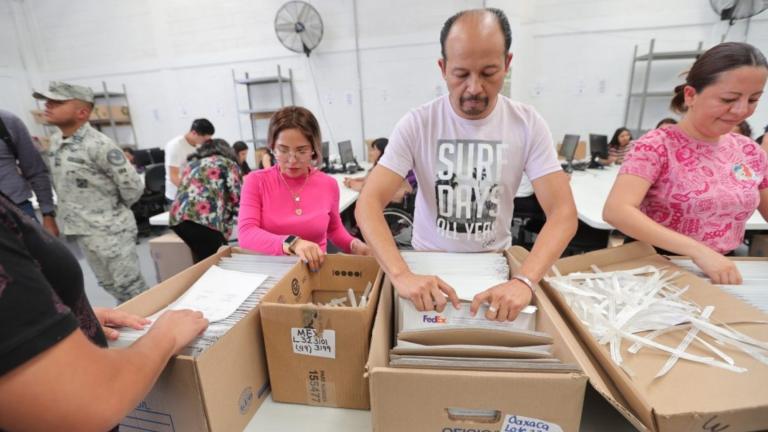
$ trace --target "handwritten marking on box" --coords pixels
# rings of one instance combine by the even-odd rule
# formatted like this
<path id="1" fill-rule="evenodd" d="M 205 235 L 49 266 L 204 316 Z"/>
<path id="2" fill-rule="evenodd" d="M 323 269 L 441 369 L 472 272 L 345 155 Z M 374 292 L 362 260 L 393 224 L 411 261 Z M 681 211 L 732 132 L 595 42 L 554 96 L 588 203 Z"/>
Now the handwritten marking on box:
<path id="1" fill-rule="evenodd" d="M 547 422 L 543 420 L 516 415 L 507 415 L 505 418 L 500 431 L 505 432 L 562 432 L 562 429 L 558 424 Z"/>
<path id="2" fill-rule="evenodd" d="M 312 328 L 291 328 L 291 342 L 294 353 L 304 355 L 328 358 L 335 359 L 336 348 L 335 345 L 335 330 L 324 330 L 321 334 Z"/>

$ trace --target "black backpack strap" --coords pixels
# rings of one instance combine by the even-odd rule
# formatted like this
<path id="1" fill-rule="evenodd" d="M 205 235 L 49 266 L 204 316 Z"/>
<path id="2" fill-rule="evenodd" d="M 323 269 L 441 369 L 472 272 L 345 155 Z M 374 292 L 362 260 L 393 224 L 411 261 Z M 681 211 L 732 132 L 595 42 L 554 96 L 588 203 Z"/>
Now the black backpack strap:
<path id="1" fill-rule="evenodd" d="M 11 151 L 14 156 L 14 158 L 18 159 L 18 154 L 16 146 L 12 138 L 10 133 L 5 124 L 0 117 L 0 138 L 4 141 Z"/>

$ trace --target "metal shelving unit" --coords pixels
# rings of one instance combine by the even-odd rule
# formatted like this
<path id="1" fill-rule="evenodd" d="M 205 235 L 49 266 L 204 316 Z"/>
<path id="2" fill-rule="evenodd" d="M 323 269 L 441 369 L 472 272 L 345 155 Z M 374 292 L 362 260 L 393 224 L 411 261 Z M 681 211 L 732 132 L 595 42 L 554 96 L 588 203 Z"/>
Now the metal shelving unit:
<path id="1" fill-rule="evenodd" d="M 246 72 L 243 78 L 237 78 L 236 73 L 232 69 L 232 73 L 239 130 L 244 141 L 253 143 L 253 149 L 266 146 L 266 138 L 261 133 L 260 123 L 267 122 L 276 111 L 285 106 L 287 101 L 291 105 L 295 105 L 292 69 L 288 69 L 287 76 L 283 76 L 281 67 L 277 65 L 277 76 L 272 76 L 256 78 L 252 77 Z M 263 100 L 259 94 L 259 89 L 275 87 L 279 97 Z M 251 129 L 251 139 L 244 139 L 242 133 L 242 118 L 245 114 L 249 118 Z M 248 103 L 247 107 L 241 107 L 240 96 L 242 87 L 245 87 Z M 263 126 L 265 133 L 267 127 Z M 275 106 L 279 100 L 279 105 Z"/>
<path id="2" fill-rule="evenodd" d="M 643 120 L 648 98 L 672 98 L 674 93 L 670 91 L 648 91 L 649 86 L 651 79 L 652 66 L 655 61 L 669 61 L 694 60 L 705 51 L 702 50 L 703 43 L 699 42 L 697 50 L 688 51 L 681 51 L 659 52 L 655 52 L 655 39 L 651 39 L 648 54 L 638 55 L 638 45 L 635 45 L 627 95 L 623 124 L 629 127 L 629 117 L 630 109 L 635 101 L 639 101 L 639 110 L 638 114 L 637 127 L 632 131 L 634 136 L 639 136 L 644 132 L 643 125 Z M 635 74 L 638 64 L 645 61 L 645 72 L 641 91 L 633 91 L 635 78 Z"/>
<path id="3" fill-rule="evenodd" d="M 106 82 L 102 81 L 102 91 L 98 92 L 94 92 L 94 105 L 98 106 L 102 105 L 106 107 L 107 118 L 91 119 L 90 124 L 103 133 L 109 136 L 120 146 L 130 146 L 138 148 L 135 130 L 132 120 L 129 106 L 128 95 L 125 84 L 121 84 L 122 92 L 109 91 Z M 131 131 L 132 142 L 121 142 L 118 132 L 118 127 L 130 127 Z M 112 107 L 123 107 L 127 110 L 125 118 L 116 118 Z M 120 105 L 120 99 L 124 99 L 125 105 Z M 105 128 L 111 128 L 106 131 Z"/>

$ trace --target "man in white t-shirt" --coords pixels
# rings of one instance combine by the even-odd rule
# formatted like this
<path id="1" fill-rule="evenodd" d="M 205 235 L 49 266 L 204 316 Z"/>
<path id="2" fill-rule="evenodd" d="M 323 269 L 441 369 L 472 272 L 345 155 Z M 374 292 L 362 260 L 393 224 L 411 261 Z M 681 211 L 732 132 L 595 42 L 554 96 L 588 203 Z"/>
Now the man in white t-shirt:
<path id="1" fill-rule="evenodd" d="M 369 176 L 356 205 L 356 218 L 365 238 L 401 297 L 410 299 L 418 310 L 444 310 L 447 297 L 458 309 L 459 301 L 453 288 L 437 277 L 412 273 L 398 251 L 381 213 L 410 169 L 414 170 L 418 182 L 412 243 L 415 249 L 457 252 L 497 251 L 510 246 L 514 196 L 525 172 L 548 218 L 531 253 L 509 282 L 489 288 L 474 298 L 470 309 L 475 314 L 481 304 L 490 303 L 486 318 L 500 321 L 513 320 L 532 297 L 532 288 L 559 257 L 577 230 L 577 215 L 568 180 L 558 161 L 547 125 L 532 107 L 513 101 L 499 94 L 511 61 L 511 30 L 503 11 L 491 8 L 460 12 L 446 21 L 441 33 L 442 58 L 438 62 L 450 93 L 411 111 L 400 120 L 391 136 L 387 150 Z"/>
<path id="2" fill-rule="evenodd" d="M 171 140 L 166 144 L 165 151 L 165 167 L 166 171 L 165 194 L 167 200 L 173 201 L 180 183 L 183 170 L 187 163 L 187 157 L 191 154 L 195 152 L 197 146 L 205 142 L 211 138 L 215 131 L 214 127 L 210 121 L 204 118 L 194 120 L 188 132 Z"/>

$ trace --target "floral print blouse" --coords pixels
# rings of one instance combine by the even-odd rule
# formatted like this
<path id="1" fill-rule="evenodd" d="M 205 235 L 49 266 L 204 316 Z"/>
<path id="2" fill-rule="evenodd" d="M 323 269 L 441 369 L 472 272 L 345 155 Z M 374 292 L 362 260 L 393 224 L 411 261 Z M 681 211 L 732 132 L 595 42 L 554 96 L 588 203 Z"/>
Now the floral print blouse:
<path id="1" fill-rule="evenodd" d="M 194 222 L 220 232 L 228 239 L 237 223 L 237 216 L 239 209 L 239 200 L 242 182 L 240 168 L 233 160 L 219 155 L 212 155 L 203 158 L 191 161 L 183 171 L 180 185 L 170 211 L 170 225 L 174 226 L 184 221 Z"/>

